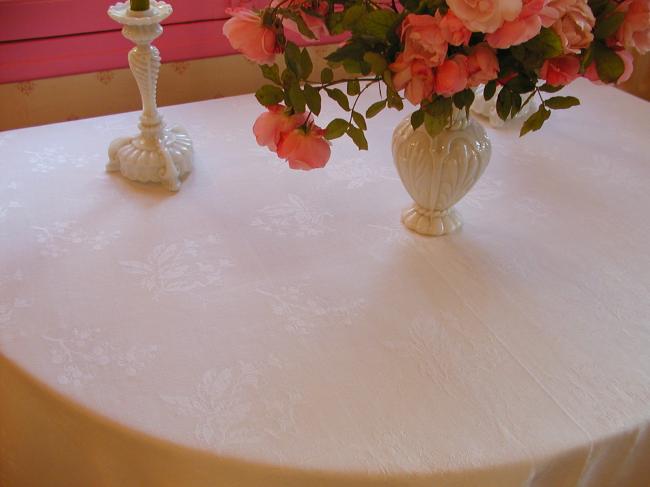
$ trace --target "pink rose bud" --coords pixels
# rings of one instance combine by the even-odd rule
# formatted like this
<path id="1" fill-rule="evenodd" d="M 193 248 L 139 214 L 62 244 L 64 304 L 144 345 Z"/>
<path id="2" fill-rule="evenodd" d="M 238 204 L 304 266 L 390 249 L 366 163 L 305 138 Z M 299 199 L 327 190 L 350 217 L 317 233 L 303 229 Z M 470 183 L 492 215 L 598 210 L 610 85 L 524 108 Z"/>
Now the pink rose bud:
<path id="1" fill-rule="evenodd" d="M 471 36 L 471 32 L 453 12 L 449 10 L 446 15 L 440 18 L 440 14 L 438 10 L 436 13 L 436 17 L 440 19 L 439 21 L 443 36 L 448 43 L 455 46 L 468 45 Z"/>
<path id="2" fill-rule="evenodd" d="M 278 146 L 278 156 L 288 161 L 290 168 L 295 169 L 307 170 L 324 167 L 329 159 L 331 153 L 330 144 L 324 137 L 324 131 L 320 128 L 313 124 L 309 124 L 306 132 L 302 127 L 293 130 L 282 137 Z"/>
<path id="3" fill-rule="evenodd" d="M 446 60 L 436 69 L 434 91 L 438 94 L 447 97 L 464 90 L 468 84 L 468 65 L 466 56 L 458 54 L 453 57 Z"/>
<path id="4" fill-rule="evenodd" d="M 260 64 L 272 64 L 279 49 L 276 42 L 276 36 L 273 29 L 263 25 L 261 17 L 251 10 L 244 8 L 236 8 L 234 9 L 228 9 L 227 13 L 233 16 L 223 25 L 223 32 L 229 41 L 233 48 L 239 51 L 246 57 L 251 60 Z"/>
<path id="5" fill-rule="evenodd" d="M 475 46 L 467 59 L 468 77 L 468 86 L 475 87 L 481 84 L 484 84 L 498 77 L 499 65 L 494 49 L 483 43 Z"/>
<path id="6" fill-rule="evenodd" d="M 540 71 L 540 77 L 546 81 L 549 85 L 556 86 L 564 86 L 570 83 L 578 77 L 580 66 L 580 60 L 575 56 L 568 55 L 554 58 L 545 61 Z"/>
<path id="7" fill-rule="evenodd" d="M 306 114 L 290 115 L 286 113 L 286 107 L 282 105 L 274 105 L 267 107 L 268 111 L 260 115 L 254 123 L 253 130 L 257 143 L 261 146 L 265 146 L 275 152 L 282 135 L 291 131 L 305 122 L 306 118 Z"/>

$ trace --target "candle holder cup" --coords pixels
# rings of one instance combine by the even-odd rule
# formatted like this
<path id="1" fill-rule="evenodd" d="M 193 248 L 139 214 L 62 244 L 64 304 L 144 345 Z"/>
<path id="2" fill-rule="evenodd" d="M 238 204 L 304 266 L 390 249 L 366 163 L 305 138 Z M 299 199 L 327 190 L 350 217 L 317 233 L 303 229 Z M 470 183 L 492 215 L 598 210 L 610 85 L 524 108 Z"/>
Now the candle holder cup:
<path id="1" fill-rule="evenodd" d="M 166 127 L 157 109 L 156 100 L 157 81 L 160 68 L 160 51 L 150 43 L 162 33 L 161 22 L 172 13 L 172 7 L 165 2 L 152 0 L 148 10 L 140 11 L 131 11 L 127 2 L 120 2 L 110 7 L 107 14 L 114 20 L 123 25 L 122 34 L 136 45 L 128 54 L 129 66 L 136 80 L 141 96 L 143 109 L 139 125 L 140 133 L 132 137 L 121 137 L 114 140 L 109 147 L 109 161 L 106 167 L 108 171 L 120 171 L 123 176 L 134 181 L 163 183 L 169 190 L 176 191 L 180 188 L 181 179 L 192 170 L 193 146 L 190 137 L 182 127 Z"/>

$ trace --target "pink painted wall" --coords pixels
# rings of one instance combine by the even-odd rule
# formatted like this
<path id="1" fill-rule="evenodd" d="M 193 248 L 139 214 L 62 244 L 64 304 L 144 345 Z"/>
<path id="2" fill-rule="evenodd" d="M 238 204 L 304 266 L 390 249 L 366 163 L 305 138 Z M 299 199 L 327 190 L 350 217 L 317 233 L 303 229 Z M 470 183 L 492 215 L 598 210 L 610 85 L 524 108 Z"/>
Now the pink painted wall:
<path id="1" fill-rule="evenodd" d="M 132 46 L 120 33 L 120 26 L 108 18 L 106 11 L 113 2 L 108 1 L 58 0 L 0 0 L 0 83 L 23 81 L 58 76 L 120 68 L 128 66 L 126 54 Z M 171 2 L 175 11 L 166 21 L 163 35 L 154 42 L 161 52 L 163 62 L 178 61 L 226 55 L 234 53 L 221 31 L 227 16 L 224 10 L 228 7 L 243 5 L 265 6 L 266 0 L 243 1 L 235 0 L 204 0 L 200 1 L 179 0 Z M 335 41 L 329 37 L 320 43 L 327 43 Z"/>

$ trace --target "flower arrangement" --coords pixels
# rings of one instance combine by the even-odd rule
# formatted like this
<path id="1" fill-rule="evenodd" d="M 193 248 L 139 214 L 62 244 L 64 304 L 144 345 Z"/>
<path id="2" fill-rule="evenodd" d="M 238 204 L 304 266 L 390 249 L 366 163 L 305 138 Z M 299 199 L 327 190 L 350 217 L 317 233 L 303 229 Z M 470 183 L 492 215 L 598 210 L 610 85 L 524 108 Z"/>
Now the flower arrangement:
<path id="1" fill-rule="evenodd" d="M 242 8 L 233 9 L 223 29 L 232 46 L 260 65 L 264 77 L 270 81 L 256 92 L 257 100 L 268 109 L 256 120 L 253 129 L 258 144 L 268 147 L 295 169 L 323 168 L 330 156 L 330 140 L 346 135 L 362 150 L 367 149 L 366 120 L 389 108 L 402 110 L 404 98 L 416 107 L 409 120 L 414 130 L 422 125 L 434 137 L 449 125 L 454 107 L 468 112 L 475 98 L 474 88 L 484 84 L 483 96 L 487 101 L 497 94 L 496 106 L 499 117 L 504 120 L 513 117 L 535 97 L 539 97 L 540 107 L 523 124 L 520 135 L 540 129 L 553 110 L 564 109 L 580 104 L 576 97 L 553 94 L 580 76 L 601 84 L 620 83 L 628 79 L 632 71 L 632 48 L 642 53 L 650 51 L 650 0 L 398 0 L 306 0 L 272 0 L 269 6 L 259 11 Z M 308 51 L 293 42 L 298 35 L 306 39 L 317 39 L 328 34 L 345 36 L 342 44 L 326 58 L 329 64 L 314 81 L 312 60 Z M 316 124 L 324 94 L 333 99 L 349 115 L 331 120 L 323 129 Z M 379 98 L 363 113 L 356 108 L 359 96 L 376 84 Z M 335 81 L 332 68 L 342 67 L 348 75 Z M 285 63 L 282 68 L 275 62 L 278 55 L 283 55 Z"/>

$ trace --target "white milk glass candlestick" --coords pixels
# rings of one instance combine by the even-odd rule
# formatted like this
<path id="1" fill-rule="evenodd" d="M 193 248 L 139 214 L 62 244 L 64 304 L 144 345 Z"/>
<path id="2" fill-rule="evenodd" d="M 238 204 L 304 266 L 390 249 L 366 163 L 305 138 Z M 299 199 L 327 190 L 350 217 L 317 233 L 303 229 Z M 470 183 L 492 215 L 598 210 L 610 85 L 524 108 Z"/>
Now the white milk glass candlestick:
<path id="1" fill-rule="evenodd" d="M 163 1 L 151 1 L 150 8 L 144 11 L 131 11 L 127 2 L 117 3 L 109 8 L 107 15 L 124 26 L 122 32 L 125 37 L 137 45 L 128 54 L 129 65 L 138 85 L 142 100 L 143 109 L 139 125 L 140 133 L 133 137 L 122 137 L 114 140 L 110 145 L 107 171 L 119 171 L 129 179 L 142 182 L 155 182 L 163 184 L 172 191 L 176 191 L 180 188 L 181 178 L 192 170 L 193 149 L 192 142 L 186 131 L 181 127 L 167 128 L 158 112 L 156 104 L 156 88 L 160 65 L 160 57 L 158 49 L 151 45 L 152 41 L 162 34 L 161 22 L 172 13 L 172 7 Z"/>

